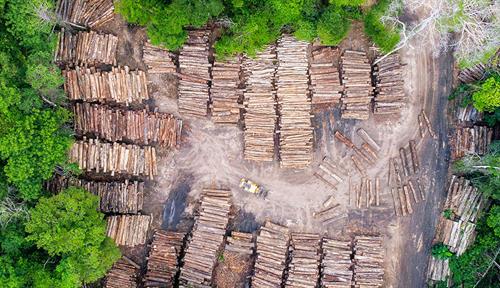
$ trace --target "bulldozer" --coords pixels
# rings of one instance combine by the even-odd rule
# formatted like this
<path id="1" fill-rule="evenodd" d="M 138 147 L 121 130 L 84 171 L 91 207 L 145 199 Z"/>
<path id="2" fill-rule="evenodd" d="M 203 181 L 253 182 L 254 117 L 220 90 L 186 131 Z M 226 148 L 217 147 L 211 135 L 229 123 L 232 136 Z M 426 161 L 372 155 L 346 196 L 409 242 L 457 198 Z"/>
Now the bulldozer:
<path id="1" fill-rule="evenodd" d="M 266 190 L 260 185 L 246 178 L 241 178 L 239 186 L 242 190 L 248 193 L 254 194 L 265 199 L 267 196 L 268 191 Z"/>

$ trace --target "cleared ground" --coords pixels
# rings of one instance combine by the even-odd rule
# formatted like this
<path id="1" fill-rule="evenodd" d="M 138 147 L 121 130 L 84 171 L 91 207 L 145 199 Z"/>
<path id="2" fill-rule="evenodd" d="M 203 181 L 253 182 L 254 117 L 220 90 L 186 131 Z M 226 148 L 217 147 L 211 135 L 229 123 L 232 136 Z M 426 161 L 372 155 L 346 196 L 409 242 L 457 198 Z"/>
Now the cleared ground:
<path id="1" fill-rule="evenodd" d="M 270 164 L 256 164 L 243 160 L 243 134 L 241 127 L 215 125 L 208 119 L 185 119 L 186 128 L 183 137 L 183 142 L 177 151 L 165 151 L 160 158 L 159 175 L 145 199 L 145 212 L 153 214 L 155 227 L 185 230 L 190 223 L 189 219 L 201 187 L 214 183 L 232 188 L 236 210 L 235 229 L 246 231 L 255 231 L 259 224 L 268 219 L 290 226 L 292 230 L 323 233 L 327 235 L 337 237 L 359 232 L 380 232 L 386 237 L 386 287 L 424 287 L 426 266 L 440 203 L 444 198 L 448 161 L 446 106 L 446 99 L 452 84 L 452 59 L 448 54 L 435 59 L 430 51 L 419 49 L 402 49 L 402 62 L 406 64 L 404 74 L 409 102 L 399 119 L 384 119 L 373 117 L 366 121 L 348 121 L 340 119 L 338 109 L 318 109 L 314 111 L 315 143 L 314 164 L 304 171 L 292 171 L 280 169 L 277 161 Z M 359 144 L 355 131 L 362 126 L 382 147 L 378 163 L 368 170 L 368 176 L 373 179 L 378 176 L 381 180 L 381 207 L 357 210 L 354 206 L 349 183 L 359 182 L 360 176 L 353 170 L 350 180 L 338 185 L 336 192 L 313 176 L 318 164 L 325 155 L 342 164 L 351 165 L 345 158 L 348 154 L 347 148 L 333 138 L 334 131 L 339 130 Z M 415 211 L 410 217 L 397 218 L 392 207 L 392 200 L 387 184 L 388 158 L 397 156 L 399 148 L 406 145 L 410 139 L 416 139 L 422 168 L 421 182 L 426 189 L 427 200 L 415 206 Z M 168 112 L 178 116 L 176 104 L 176 78 L 156 75 L 149 87 L 154 99 L 152 106 L 163 112 Z M 121 22 L 109 28 L 116 32 L 124 43 L 121 61 L 133 67 L 142 67 L 140 61 L 140 43 L 144 37 L 144 31 L 137 29 L 131 30 Z M 333 195 L 339 209 L 346 212 L 349 217 L 325 226 L 314 219 L 313 213 L 321 208 L 323 202 Z M 241 177 L 247 177 L 261 184 L 270 191 L 266 200 L 239 191 L 238 184 Z M 417 115 L 424 108 L 431 120 L 439 139 L 419 138 Z M 341 48 L 369 49 L 358 24 Z"/>

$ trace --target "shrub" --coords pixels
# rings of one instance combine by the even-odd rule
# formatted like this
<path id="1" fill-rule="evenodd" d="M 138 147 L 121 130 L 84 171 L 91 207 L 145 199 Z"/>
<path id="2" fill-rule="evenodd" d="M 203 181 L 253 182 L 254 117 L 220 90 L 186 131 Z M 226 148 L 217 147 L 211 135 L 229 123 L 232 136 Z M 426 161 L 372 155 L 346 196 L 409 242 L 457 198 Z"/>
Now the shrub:
<path id="1" fill-rule="evenodd" d="M 453 210 L 451 209 L 445 209 L 442 214 L 444 218 L 448 219 L 452 219 L 453 215 Z"/>
<path id="2" fill-rule="evenodd" d="M 451 258 L 454 255 L 445 244 L 441 243 L 437 243 L 432 247 L 432 251 L 431 254 L 435 257 L 439 259 L 447 259 Z"/>

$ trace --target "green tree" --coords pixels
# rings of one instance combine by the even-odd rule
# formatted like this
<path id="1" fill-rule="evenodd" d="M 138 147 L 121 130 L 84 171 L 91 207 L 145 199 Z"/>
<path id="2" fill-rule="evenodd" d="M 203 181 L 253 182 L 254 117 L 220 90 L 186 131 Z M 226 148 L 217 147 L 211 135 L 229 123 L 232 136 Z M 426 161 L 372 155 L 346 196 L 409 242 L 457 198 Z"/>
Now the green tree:
<path id="1" fill-rule="evenodd" d="M 102 277 L 105 273 L 120 256 L 120 252 L 112 240 L 106 236 L 106 223 L 103 219 L 104 215 L 97 211 L 99 200 L 98 196 L 77 188 L 70 188 L 54 196 L 47 198 L 42 198 L 30 212 L 31 216 L 26 225 L 26 231 L 29 235 L 26 239 L 35 243 L 37 247 L 43 249 L 51 256 L 58 256 L 63 257 L 59 265 L 67 266 L 73 274 L 77 274 L 81 282 L 92 282 Z"/>
<path id="2" fill-rule="evenodd" d="M 468 248 L 465 253 L 458 257 L 453 257 L 450 261 L 450 269 L 452 273 L 453 282 L 460 287 L 465 287 L 469 288 L 476 287 L 496 287 L 500 278 L 500 271 L 494 267 L 493 260 L 498 259 L 498 254 L 500 247 L 500 238 L 494 235 L 494 233 L 492 229 L 486 225 L 484 216 L 479 222 L 477 226 L 476 233 L 477 235 L 473 245 Z"/>
<path id="3" fill-rule="evenodd" d="M 474 104 L 474 107 L 480 111 L 490 112 L 494 112 L 496 108 L 500 107 L 500 73 L 494 73 L 493 75 L 486 79 L 472 95 L 472 99 Z"/>
<path id="4" fill-rule="evenodd" d="M 317 29 L 319 38 L 321 39 L 321 43 L 325 45 L 338 45 L 345 37 L 349 31 L 350 27 L 350 20 L 347 20 L 346 16 L 343 10 L 339 7 L 332 5 L 330 5 L 321 16 L 318 22 Z"/>
<path id="5" fill-rule="evenodd" d="M 54 8 L 54 2 L 47 0 L 24 1 L 20 0 L 4 0 L 0 5 L 0 65 L 0 179 L 4 184 L 13 186 L 19 191 L 22 198 L 29 200 L 34 200 L 41 196 L 41 183 L 50 177 L 55 166 L 60 165 L 66 167 L 67 151 L 71 143 L 70 134 L 63 127 L 69 119 L 69 112 L 62 108 L 53 106 L 59 103 L 63 93 L 61 89 L 62 79 L 59 69 L 52 63 L 53 50 L 55 46 L 56 37 L 52 32 L 52 24 L 49 19 L 40 18 L 40 11 L 46 11 Z"/>
<path id="6" fill-rule="evenodd" d="M 385 53 L 393 50 L 400 40 L 399 32 L 396 27 L 392 27 L 385 24 L 381 21 L 382 16 L 383 16 L 391 4 L 391 0 L 379 0 L 366 14 L 364 18 L 364 31 L 377 46 Z"/>
<path id="7" fill-rule="evenodd" d="M 171 50 L 178 50 L 182 45 L 186 39 L 187 35 L 185 29 L 191 27 L 199 28 L 206 24 L 209 20 L 214 18 L 221 14 L 224 8 L 221 0 L 174 0 L 166 2 L 155 0 L 121 0 L 116 2 L 115 6 L 117 12 L 121 14 L 126 20 L 132 23 L 146 26 L 148 35 L 153 44 L 164 46 Z"/>

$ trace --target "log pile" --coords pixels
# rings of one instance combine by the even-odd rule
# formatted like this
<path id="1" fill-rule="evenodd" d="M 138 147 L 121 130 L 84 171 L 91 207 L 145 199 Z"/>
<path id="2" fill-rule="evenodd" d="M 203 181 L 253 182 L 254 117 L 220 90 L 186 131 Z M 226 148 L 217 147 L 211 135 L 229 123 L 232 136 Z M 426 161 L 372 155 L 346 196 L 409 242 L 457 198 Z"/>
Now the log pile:
<path id="1" fill-rule="evenodd" d="M 156 151 L 154 147 L 148 146 L 142 147 L 135 145 L 128 145 L 116 143 L 106 143 L 102 142 L 98 139 L 93 139 L 85 140 L 81 141 L 76 141 L 71 148 L 69 156 L 71 162 L 76 162 L 82 171 L 113 176 L 124 176 L 128 175 L 142 177 L 149 177 L 151 180 L 157 173 Z"/>
<path id="2" fill-rule="evenodd" d="M 474 126 L 472 127 L 458 127 L 452 139 L 452 157 L 455 159 L 461 158 L 467 155 L 483 155 L 487 153 L 490 144 L 492 140 L 493 130 L 486 126 Z"/>
<path id="3" fill-rule="evenodd" d="M 210 71 L 211 65 L 209 62 L 209 37 L 210 31 L 202 29 L 200 30 L 193 30 L 189 31 L 189 35 L 187 40 L 180 52 L 179 59 L 179 66 L 180 70 L 178 91 L 179 95 L 178 100 L 179 112 L 182 114 L 201 117 L 207 116 L 207 111 L 209 99 L 209 88 L 208 83 L 210 80 Z"/>
<path id="4" fill-rule="evenodd" d="M 335 164 L 335 161 L 326 156 L 325 156 L 320 164 L 319 163 L 318 169 L 314 174 L 317 178 L 329 186 L 336 191 L 336 185 L 344 181 L 348 175 L 348 171 L 340 165 Z"/>
<path id="5" fill-rule="evenodd" d="M 391 193 L 393 200 L 393 204 L 396 216 L 406 216 L 412 214 L 414 211 L 414 205 L 418 204 L 421 201 L 425 201 L 425 193 L 419 179 L 413 180 L 410 179 L 406 182 L 402 182 L 402 184 L 396 187 L 391 187 Z"/>
<path id="6" fill-rule="evenodd" d="M 313 218 L 318 221 L 325 226 L 339 221 L 348 217 L 347 212 L 345 208 L 341 207 L 339 203 L 336 203 L 334 197 L 330 196 L 324 201 L 322 206 L 319 210 L 312 213 Z"/>
<path id="7" fill-rule="evenodd" d="M 353 281 L 353 264 L 351 258 L 352 252 L 351 241 L 343 241 L 323 238 L 322 243 L 323 256 L 321 264 L 321 278 L 320 283 L 321 287 L 330 288 L 348 288 L 352 287 Z"/>
<path id="8" fill-rule="evenodd" d="M 427 274 L 427 278 L 434 281 L 445 281 L 450 276 L 449 259 L 439 259 L 432 256 L 431 255 L 429 263 Z"/>
<path id="9" fill-rule="evenodd" d="M 45 183 L 45 189 L 53 193 L 58 193 L 71 186 L 80 187 L 100 197 L 99 210 L 105 213 L 113 213 L 136 214 L 143 209 L 144 182 L 138 181 L 132 181 L 126 180 L 122 182 L 102 182 L 83 180 L 78 178 L 55 175 L 51 180 Z"/>
<path id="10" fill-rule="evenodd" d="M 291 261 L 288 270 L 288 276 L 286 282 L 285 287 L 301 287 L 305 288 L 309 287 L 314 288 L 317 286 L 319 278 L 319 270 L 321 254 L 320 251 L 320 237 L 318 234 L 298 233 L 291 233 L 290 251 Z"/>
<path id="11" fill-rule="evenodd" d="M 276 69 L 275 63 L 276 59 L 275 46 L 268 46 L 265 51 L 258 53 L 255 59 L 246 59 L 243 69 L 246 75 L 246 87 L 244 91 L 244 105 L 245 109 L 244 114 L 245 129 L 244 134 L 244 159 L 249 160 L 263 162 L 269 162 L 273 161 L 275 150 L 274 136 L 277 117 L 275 108 L 276 104 L 276 93 L 273 85 Z"/>
<path id="12" fill-rule="evenodd" d="M 475 223 L 460 221 L 462 220 L 452 220 L 441 217 L 439 225 L 439 234 L 436 235 L 436 242 L 442 243 L 448 246 L 449 250 L 454 253 L 458 256 L 462 255 L 469 246 L 474 241 L 476 224 Z"/>
<path id="13" fill-rule="evenodd" d="M 355 287 L 383 287 L 384 279 L 383 281 L 384 273 L 384 261 L 385 253 L 382 244 L 382 238 L 378 236 L 356 236 L 354 240 L 354 277 Z"/>
<path id="14" fill-rule="evenodd" d="M 357 147 L 352 141 L 352 140 L 339 131 L 334 132 L 335 139 L 340 142 L 353 152 L 351 156 L 352 163 L 356 170 L 362 175 L 366 175 L 366 171 L 369 167 L 374 165 L 379 159 L 378 153 L 380 150 L 380 146 L 374 141 L 372 137 L 368 135 L 364 129 L 360 128 L 357 131 L 357 133 L 364 141 L 361 146 L 361 148 Z"/>
<path id="15" fill-rule="evenodd" d="M 444 209 L 451 209 L 453 214 L 453 218 L 465 222 L 475 223 L 478 217 L 478 214 L 484 204 L 485 199 L 483 197 L 482 193 L 479 192 L 477 188 L 473 187 L 470 181 L 464 178 L 453 175 L 449 187 Z"/>
<path id="16" fill-rule="evenodd" d="M 433 139 L 437 139 L 437 135 L 435 133 L 433 129 L 430 121 L 425 111 L 425 110 L 422 109 L 421 113 L 418 116 L 418 120 L 420 136 L 423 138 L 425 137 L 426 131 L 428 132 Z"/>
<path id="17" fill-rule="evenodd" d="M 337 68 L 333 66 L 333 64 L 335 49 L 331 47 L 321 47 L 321 48 L 312 52 L 312 57 L 309 72 L 311 81 L 310 88 L 312 95 L 312 105 L 327 104 L 338 104 L 342 95 L 343 87 L 341 86 L 339 73 Z"/>
<path id="18" fill-rule="evenodd" d="M 475 236 L 476 221 L 479 213 L 485 205 L 485 199 L 478 189 L 472 186 L 469 180 L 452 175 L 445 204 L 443 208 L 444 213 L 449 214 L 448 219 L 441 215 L 433 243 L 442 243 L 447 246 L 449 250 L 458 256 L 462 255 L 474 240 Z M 431 256 L 429 262 L 427 274 L 428 279 L 436 281 L 441 281 L 446 279 L 450 274 L 448 259 L 442 260 Z"/>
<path id="19" fill-rule="evenodd" d="M 374 103 L 374 114 L 399 114 L 406 101 L 404 89 L 404 83 L 402 67 L 399 54 L 395 53 L 385 58 L 374 66 L 374 74 L 376 78 L 376 83 Z"/>
<path id="20" fill-rule="evenodd" d="M 311 121 L 311 103 L 309 98 L 308 85 L 308 43 L 303 41 L 299 41 L 290 35 L 286 35 L 278 40 L 277 51 L 278 65 L 276 76 L 277 95 L 279 116 L 279 123 L 280 165 L 282 168 L 305 169 L 312 161 L 313 128 Z"/>
<path id="21" fill-rule="evenodd" d="M 212 120 L 216 123 L 221 123 L 236 124 L 240 119 L 240 101 L 242 97 L 242 91 L 239 87 L 240 83 L 240 74 L 241 62 L 239 57 L 232 60 L 221 62 L 215 62 L 212 69 L 212 84 L 210 89 Z"/>
<path id="22" fill-rule="evenodd" d="M 342 106 L 341 117 L 345 119 L 352 119 L 367 120 L 370 114 L 372 98 L 373 98 L 373 88 L 371 82 L 371 66 L 365 52 L 346 50 L 341 58 L 342 83 L 344 87 L 344 93 L 341 100 L 342 102 Z"/>
<path id="23" fill-rule="evenodd" d="M 168 50 L 152 45 L 149 41 L 145 41 L 143 47 L 143 58 L 144 62 L 147 67 L 148 74 L 176 73 L 176 66 L 173 62 L 171 52 L 170 54 Z"/>
<path id="24" fill-rule="evenodd" d="M 113 0 L 61 0 L 57 9 L 57 14 L 62 21 L 73 25 L 79 26 L 100 27 L 110 22 L 114 19 L 114 5 Z"/>
<path id="25" fill-rule="evenodd" d="M 455 110 L 455 117 L 458 122 L 468 122 L 472 123 L 479 122 L 483 120 L 483 112 L 479 112 L 473 105 L 468 105 L 465 107 L 460 106 L 462 105 L 456 105 Z M 459 103 L 458 100 L 457 103 Z"/>
<path id="26" fill-rule="evenodd" d="M 75 123 L 75 131 L 77 135 L 94 136 L 114 142 L 129 142 L 141 145 L 149 145 L 156 144 L 165 147 L 171 148 L 177 146 L 180 140 L 182 125 L 182 120 L 174 118 L 171 114 L 155 112 L 150 112 L 146 110 L 132 110 L 114 109 L 104 105 L 85 103 L 75 103 L 74 107 Z"/>
<path id="27" fill-rule="evenodd" d="M 84 32 L 79 32 L 75 35 L 67 32 L 62 28 L 58 38 L 58 43 L 55 55 L 55 59 L 56 63 L 72 66 L 94 65 L 103 64 L 116 65 L 116 53 L 118 41 L 118 37 L 111 34 L 98 33 L 94 31 Z"/>
<path id="28" fill-rule="evenodd" d="M 86 102 L 112 103 L 125 104 L 140 104 L 149 99 L 147 85 L 146 74 L 142 71 L 131 71 L 126 65 L 124 68 L 118 67 L 112 68 L 112 71 L 104 72 L 91 68 L 76 67 L 70 70 L 64 70 L 63 75 L 65 79 L 64 87 L 69 100 L 82 100 Z"/>
<path id="29" fill-rule="evenodd" d="M 471 67 L 464 69 L 459 72 L 458 79 L 462 82 L 467 84 L 476 82 L 484 78 L 485 74 L 488 69 L 487 65 L 480 63 L 477 64 Z"/>
<path id="30" fill-rule="evenodd" d="M 354 184 L 354 201 L 358 209 L 365 208 L 369 208 L 373 206 L 380 206 L 380 178 L 374 178 L 376 179 L 363 178 L 360 180 L 360 184 Z"/>
<path id="31" fill-rule="evenodd" d="M 288 253 L 289 237 L 289 231 L 287 227 L 275 224 L 269 221 L 267 221 L 260 229 L 259 235 L 257 237 L 257 256 L 254 268 L 254 274 L 251 280 L 252 287 L 278 287 L 282 286 Z"/>
<path id="32" fill-rule="evenodd" d="M 144 186 L 143 182 L 125 180 L 124 182 L 100 182 L 79 180 L 77 186 L 81 187 L 87 191 L 99 196 L 100 200 L 100 211 L 107 213 L 111 213 L 136 214 L 141 211 L 143 206 Z"/>
<path id="33" fill-rule="evenodd" d="M 117 216 L 111 216 L 107 218 L 107 236 L 113 239 L 117 245 L 129 246 L 130 247 L 145 244 L 147 239 L 147 235 L 152 219 L 152 217 L 148 215 L 121 215 Z"/>
<path id="34" fill-rule="evenodd" d="M 254 254 L 255 248 L 255 244 L 253 240 L 253 235 L 250 233 L 246 233 L 233 231 L 230 236 L 227 237 L 225 248 L 225 252 L 232 252 L 250 256 Z"/>
<path id="35" fill-rule="evenodd" d="M 185 234 L 177 232 L 160 230 L 156 230 L 153 236 L 153 240 L 151 245 L 151 249 L 147 258 L 147 268 L 146 273 L 143 279 L 144 287 L 173 287 L 174 279 L 178 271 L 179 263 L 179 258 L 183 244 Z"/>
<path id="36" fill-rule="evenodd" d="M 140 271 L 140 266 L 128 258 L 124 256 L 113 264 L 112 268 L 107 272 L 106 277 L 104 281 L 104 288 L 136 288 L 138 284 L 137 282 Z"/>
<path id="37" fill-rule="evenodd" d="M 195 222 L 192 234 L 188 242 L 180 275 L 180 282 L 181 286 L 204 287 L 210 287 L 212 283 L 212 275 L 217 259 L 218 254 L 221 250 L 224 240 L 229 219 L 229 214 L 231 203 L 231 190 L 208 189 L 204 189 L 199 214 Z"/>

